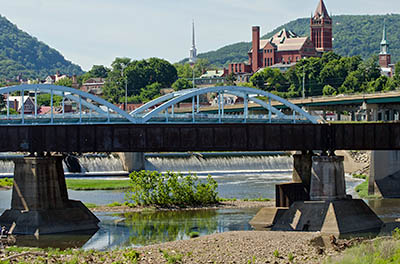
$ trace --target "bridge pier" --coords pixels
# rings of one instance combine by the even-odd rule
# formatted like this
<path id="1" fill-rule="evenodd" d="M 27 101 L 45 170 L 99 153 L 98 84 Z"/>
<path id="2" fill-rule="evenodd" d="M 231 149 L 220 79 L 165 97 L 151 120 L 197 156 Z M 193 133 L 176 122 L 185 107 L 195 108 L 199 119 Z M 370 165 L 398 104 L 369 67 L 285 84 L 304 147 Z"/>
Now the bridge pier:
<path id="1" fill-rule="evenodd" d="M 386 198 L 400 198 L 400 151 L 371 151 L 370 168 L 370 176 L 369 180 L 368 193 L 371 195 L 381 195 Z"/>
<path id="2" fill-rule="evenodd" d="M 47 234 L 86 230 L 91 230 L 98 229 L 98 218 L 79 201 L 69 200 L 66 185 L 62 164 L 62 157 L 59 156 L 47 157 L 27 157 L 15 159 L 14 182 L 12 194 L 11 209 L 6 210 L 0 217 L 0 225 L 5 225 L 14 234 L 24 234 L 28 235 L 37 234 Z"/>
<path id="3" fill-rule="evenodd" d="M 376 215 L 366 204 L 362 199 L 353 199 L 346 194 L 344 171 L 343 161 L 345 157 L 339 156 L 313 156 L 312 159 L 309 199 L 298 200 L 294 201 L 286 207 L 282 207 L 270 208 L 263 208 L 259 212 L 249 223 L 257 229 L 270 228 L 277 231 L 320 231 L 324 234 L 332 234 L 339 235 L 348 233 L 365 232 L 380 229 L 383 223 Z M 308 160 L 304 155 L 301 159 Z M 292 191 L 296 192 L 299 190 L 293 189 Z M 303 164 L 304 168 L 308 166 Z"/>
<path id="4" fill-rule="evenodd" d="M 120 152 L 118 154 L 122 162 L 124 170 L 130 173 L 130 172 L 144 170 L 145 168 L 145 160 L 144 153 L 142 152 Z"/>

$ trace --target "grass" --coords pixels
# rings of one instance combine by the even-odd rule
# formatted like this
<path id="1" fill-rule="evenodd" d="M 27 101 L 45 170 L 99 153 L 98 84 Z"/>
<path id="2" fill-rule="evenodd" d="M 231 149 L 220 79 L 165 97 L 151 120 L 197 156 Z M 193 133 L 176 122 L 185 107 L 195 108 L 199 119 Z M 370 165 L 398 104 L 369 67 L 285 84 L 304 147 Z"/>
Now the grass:
<path id="1" fill-rule="evenodd" d="M 77 179 L 66 179 L 67 187 L 68 189 L 75 190 L 117 190 L 128 189 L 130 186 L 130 180 L 95 180 L 87 179 L 89 180 Z"/>
<path id="2" fill-rule="evenodd" d="M 364 174 L 353 174 L 352 177 L 358 179 L 362 179 L 366 180 L 367 178 L 368 177 Z"/>
<path id="3" fill-rule="evenodd" d="M 343 251 L 345 252 L 340 256 L 335 258 L 331 258 L 326 261 L 326 263 L 345 264 L 362 264 L 366 263 L 389 264 L 400 263 L 400 230 L 396 229 L 393 233 L 392 237 L 384 237 L 371 241 L 367 241 L 361 244 Z"/>
<path id="4" fill-rule="evenodd" d="M 218 198 L 218 202 L 223 202 L 234 201 L 238 201 L 242 200 L 243 201 L 247 201 L 254 202 L 254 201 L 258 202 L 262 202 L 271 201 L 271 199 L 270 198 L 266 198 L 261 197 L 257 198 L 245 198 L 241 199 L 233 198 Z"/>
<path id="5" fill-rule="evenodd" d="M 365 181 L 357 186 L 356 186 L 355 190 L 358 194 L 360 198 L 371 199 L 375 199 L 380 197 L 377 195 L 369 195 L 368 193 L 368 189 L 369 179 L 368 177 Z"/>
<path id="6" fill-rule="evenodd" d="M 66 179 L 67 188 L 73 190 L 122 190 L 130 188 L 130 180 L 109 180 L 77 179 Z M 13 183 L 13 179 L 3 178 L 5 179 L 0 179 L 0 187 L 12 187 Z"/>

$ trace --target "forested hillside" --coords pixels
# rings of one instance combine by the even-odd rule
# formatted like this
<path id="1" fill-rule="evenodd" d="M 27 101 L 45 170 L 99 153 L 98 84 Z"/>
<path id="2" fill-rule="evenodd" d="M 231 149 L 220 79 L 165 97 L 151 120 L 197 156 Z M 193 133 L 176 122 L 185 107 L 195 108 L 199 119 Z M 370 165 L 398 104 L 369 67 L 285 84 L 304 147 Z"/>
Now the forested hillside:
<path id="1" fill-rule="evenodd" d="M 4 17 L 0 16 L 0 81 L 6 79 L 12 79 L 19 74 L 22 74 L 24 78 L 42 78 L 49 74 L 54 74 L 58 70 L 65 74 L 82 74 L 83 72 L 80 66 L 73 64 L 65 59 L 57 50 L 51 48 L 42 42 L 31 36 L 27 33 L 19 29 Z"/>
<path id="2" fill-rule="evenodd" d="M 386 19 L 386 23 L 388 36 L 388 40 L 390 44 L 390 51 L 392 55 L 392 61 L 396 62 L 400 60 L 400 28 L 397 26 L 400 25 L 400 14 L 391 14 L 389 15 L 347 15 L 333 16 L 334 23 L 333 26 L 334 49 L 335 53 L 345 56 L 351 56 L 360 55 L 364 59 L 379 53 L 380 46 L 379 45 L 382 38 L 383 21 Z M 199 58 L 207 59 L 212 64 L 219 66 L 227 65 L 232 62 L 237 62 L 248 61 L 248 57 L 247 53 L 251 46 L 251 42 L 241 42 L 223 47 L 215 51 L 199 54 Z M 272 36 L 277 32 L 283 28 L 291 30 L 301 36 L 309 36 L 310 32 L 309 22 L 309 18 L 302 18 L 288 23 L 277 28 L 261 38 L 268 38 Z M 249 37 L 251 33 L 251 29 L 249 27 Z"/>

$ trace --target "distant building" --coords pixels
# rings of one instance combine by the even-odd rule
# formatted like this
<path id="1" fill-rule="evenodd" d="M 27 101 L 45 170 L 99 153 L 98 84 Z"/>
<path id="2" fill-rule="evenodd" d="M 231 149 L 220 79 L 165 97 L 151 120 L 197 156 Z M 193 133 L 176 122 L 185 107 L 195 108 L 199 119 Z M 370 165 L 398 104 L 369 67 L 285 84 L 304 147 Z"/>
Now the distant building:
<path id="1" fill-rule="evenodd" d="M 82 84 L 81 89 L 82 91 L 98 96 L 102 96 L 103 94 L 103 88 L 105 84 L 105 79 L 101 78 L 90 78 Z"/>
<path id="2" fill-rule="evenodd" d="M 252 47 L 248 53 L 248 63 L 233 63 L 228 66 L 229 74 L 236 74 L 238 81 L 247 81 L 250 76 L 261 69 L 268 67 L 273 67 L 285 71 L 294 65 L 303 58 L 312 57 L 317 57 L 321 56 L 323 52 L 332 51 L 332 20 L 328 13 L 323 0 L 320 1 L 314 14 L 310 19 L 311 37 L 301 37 L 289 30 L 283 29 L 277 33 L 270 39 L 260 39 L 260 27 L 256 26 L 252 26 Z"/>
<path id="3" fill-rule="evenodd" d="M 70 77 L 64 74 L 60 74 L 60 73 L 58 70 L 57 73 L 54 75 L 50 75 L 45 78 L 44 83 L 45 84 L 53 84 L 62 79 L 66 78 L 70 78 Z"/>
<path id="4" fill-rule="evenodd" d="M 391 63 L 391 55 L 389 51 L 389 44 L 387 40 L 387 37 L 386 26 L 384 22 L 382 42 L 380 44 L 379 64 L 381 68 L 382 75 L 389 76 L 387 77 L 392 77 L 394 72 L 394 64 Z"/>
<path id="5" fill-rule="evenodd" d="M 195 79 L 195 84 L 198 86 L 206 86 L 218 84 L 222 84 L 221 85 L 225 83 L 225 79 L 228 74 L 228 70 L 224 68 L 225 69 L 219 70 L 209 70 L 207 71 L 198 78 Z"/>
<path id="6" fill-rule="evenodd" d="M 22 103 L 22 97 L 20 96 L 9 96 L 8 99 L 8 104 L 10 109 L 14 109 L 15 110 L 19 113 L 21 113 Z M 34 114 L 35 112 L 35 106 L 34 99 L 28 96 L 24 96 L 24 114 Z M 7 106 L 7 100 L 6 102 L 6 108 Z"/>

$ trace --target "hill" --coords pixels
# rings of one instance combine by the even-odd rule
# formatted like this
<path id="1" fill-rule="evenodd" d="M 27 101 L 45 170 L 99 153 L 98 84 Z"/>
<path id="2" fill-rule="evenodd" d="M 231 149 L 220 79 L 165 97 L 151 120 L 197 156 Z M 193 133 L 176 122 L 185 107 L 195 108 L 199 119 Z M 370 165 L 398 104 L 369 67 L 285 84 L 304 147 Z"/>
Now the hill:
<path id="1" fill-rule="evenodd" d="M 400 14 L 391 14 L 389 15 L 345 15 L 333 16 L 333 38 L 334 52 L 344 56 L 350 56 L 359 55 L 366 58 L 379 53 L 380 47 L 379 45 L 382 38 L 383 21 L 386 19 L 386 23 L 389 43 L 392 56 L 392 62 L 396 62 L 400 60 L 400 29 L 396 26 L 400 24 Z M 217 50 L 199 54 L 198 57 L 208 59 L 210 63 L 220 67 L 225 66 L 232 62 L 237 62 L 248 61 L 248 57 L 247 53 L 251 46 L 251 42 L 240 42 L 223 47 Z M 291 30 L 300 36 L 310 36 L 309 18 L 302 18 L 290 22 L 279 27 L 265 35 L 261 38 L 269 38 L 283 28 Z M 249 27 L 249 35 L 251 30 Z"/>
<path id="2" fill-rule="evenodd" d="M 65 59 L 59 52 L 21 30 L 4 17 L 0 16 L 0 80 L 15 78 L 18 74 L 22 74 L 24 78 L 43 78 L 49 74 L 53 74 L 57 71 L 66 74 L 82 74 L 83 72 L 80 66 L 73 64 Z"/>

